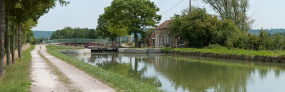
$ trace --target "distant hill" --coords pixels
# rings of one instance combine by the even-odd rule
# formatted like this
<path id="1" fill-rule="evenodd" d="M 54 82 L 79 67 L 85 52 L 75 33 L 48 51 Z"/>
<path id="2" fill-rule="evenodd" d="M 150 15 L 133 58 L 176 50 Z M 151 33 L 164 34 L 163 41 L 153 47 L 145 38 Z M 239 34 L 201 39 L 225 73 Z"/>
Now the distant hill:
<path id="1" fill-rule="evenodd" d="M 51 36 L 54 31 L 33 31 L 34 33 L 35 38 L 42 38 L 42 37 L 46 39 L 49 38 L 51 38 Z"/>
<path id="2" fill-rule="evenodd" d="M 273 34 L 277 33 L 281 33 L 285 32 L 285 29 L 281 28 L 282 29 L 263 29 L 268 33 Z M 248 31 L 249 33 L 258 35 L 260 31 L 260 29 L 252 29 Z"/>

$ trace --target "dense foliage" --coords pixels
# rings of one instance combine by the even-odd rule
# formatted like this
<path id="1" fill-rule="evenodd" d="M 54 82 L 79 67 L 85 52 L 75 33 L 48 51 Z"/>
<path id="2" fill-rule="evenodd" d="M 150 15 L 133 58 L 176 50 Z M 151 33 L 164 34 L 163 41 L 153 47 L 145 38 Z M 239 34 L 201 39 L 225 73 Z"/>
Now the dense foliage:
<path id="1" fill-rule="evenodd" d="M 207 14 L 205 9 L 197 8 L 193 8 L 191 15 L 188 15 L 185 11 L 180 15 L 176 15 L 176 16 L 172 18 L 172 21 L 169 26 L 170 32 L 171 35 L 181 40 L 186 41 L 188 47 L 206 47 L 212 44 L 217 44 L 223 46 L 224 46 L 230 49 L 233 48 L 247 49 L 254 50 L 284 50 L 285 48 L 285 38 L 282 33 L 270 34 L 265 31 L 266 30 L 261 30 L 259 34 L 258 35 L 247 33 L 248 32 L 239 31 L 239 28 L 235 25 L 234 21 L 225 19 L 221 20 L 216 17 L 218 16 L 212 16 L 214 15 Z"/>
<path id="2" fill-rule="evenodd" d="M 156 14 L 159 10 L 159 8 L 152 1 L 148 0 L 113 0 L 110 6 L 109 6 L 105 8 L 105 12 L 101 15 L 99 16 L 98 23 L 98 27 L 97 25 L 98 31 L 99 31 L 104 34 L 112 34 L 106 36 L 112 39 L 112 38 L 118 36 L 125 36 L 123 35 L 134 33 L 135 45 L 135 46 L 139 46 L 137 45 L 138 39 L 138 33 L 142 33 L 143 32 L 142 28 L 149 26 L 155 27 L 158 22 L 159 22 L 161 18 L 161 16 Z"/>
<path id="3" fill-rule="evenodd" d="M 176 37 L 181 39 L 179 40 L 183 40 L 187 42 L 189 47 L 202 47 L 207 46 L 210 44 L 219 44 L 225 46 L 229 40 L 234 39 L 235 39 L 236 35 L 242 34 L 241 33 L 236 26 L 235 26 L 233 21 L 229 20 L 219 20 L 217 16 L 212 16 L 214 15 L 207 14 L 205 9 L 197 8 L 193 8 L 191 16 L 189 15 L 184 11 L 182 15 L 178 17 L 178 15 L 172 18 L 172 21 L 169 26 L 170 32 L 171 35 Z"/>
<path id="4" fill-rule="evenodd" d="M 52 33 L 51 38 L 52 39 L 60 39 L 75 38 L 87 38 L 94 39 L 98 38 L 95 29 L 81 28 L 76 28 L 66 27 L 66 28 L 59 30 L 56 31 Z"/>
<path id="5" fill-rule="evenodd" d="M 259 50 L 284 50 L 285 48 L 285 37 L 277 33 L 278 34 L 275 34 L 271 35 L 267 33 L 263 30 L 261 31 L 260 31 L 259 35 L 248 34 L 242 35 L 238 35 L 240 36 L 236 38 L 238 39 L 234 39 L 232 45 L 236 48 L 246 49 Z"/>

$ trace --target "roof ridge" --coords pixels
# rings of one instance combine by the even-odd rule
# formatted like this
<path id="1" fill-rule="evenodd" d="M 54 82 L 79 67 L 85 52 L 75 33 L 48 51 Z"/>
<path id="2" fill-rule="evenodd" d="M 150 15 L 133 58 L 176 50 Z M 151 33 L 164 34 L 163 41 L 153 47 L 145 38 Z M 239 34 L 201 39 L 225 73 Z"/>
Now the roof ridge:
<path id="1" fill-rule="evenodd" d="M 169 23 L 173 20 L 165 20 L 165 21 L 155 28 L 156 29 L 161 29 L 168 28 Z"/>

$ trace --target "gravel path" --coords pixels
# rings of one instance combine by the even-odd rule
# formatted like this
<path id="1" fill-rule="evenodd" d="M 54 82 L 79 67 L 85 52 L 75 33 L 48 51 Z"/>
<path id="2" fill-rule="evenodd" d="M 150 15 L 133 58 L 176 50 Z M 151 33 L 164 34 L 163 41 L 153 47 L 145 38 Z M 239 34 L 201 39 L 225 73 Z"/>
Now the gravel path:
<path id="1" fill-rule="evenodd" d="M 79 88 L 80 91 L 85 92 L 115 92 L 115 89 L 113 89 L 110 87 L 104 84 L 96 79 L 95 79 L 84 72 L 67 63 L 66 62 L 59 59 L 53 56 L 46 52 L 46 50 L 45 45 L 36 45 L 38 46 L 36 47 L 41 46 L 41 54 L 51 61 L 58 69 L 60 71 L 66 75 L 74 85 L 75 87 Z M 44 90 L 42 91 L 38 91 L 36 92 L 41 92 L 46 91 Z M 47 81 L 52 81 L 53 79 L 49 80 Z M 48 84 L 44 85 L 47 86 L 48 86 Z M 60 89 L 59 92 L 62 92 Z M 55 91 L 53 92 L 57 92 L 59 91 Z M 41 75 L 40 72 L 39 75 Z M 34 56 L 33 59 L 34 61 Z M 51 92 L 50 90 L 49 92 Z"/>
<path id="2" fill-rule="evenodd" d="M 44 59 L 39 55 L 40 48 L 39 46 L 35 46 L 37 47 L 31 52 L 32 58 L 32 64 L 31 71 L 32 69 L 31 75 L 30 75 L 33 82 L 32 83 L 31 87 L 31 91 L 36 92 L 67 92 L 68 90 L 67 86 L 63 83 L 58 80 L 58 76 L 53 73 Z"/>

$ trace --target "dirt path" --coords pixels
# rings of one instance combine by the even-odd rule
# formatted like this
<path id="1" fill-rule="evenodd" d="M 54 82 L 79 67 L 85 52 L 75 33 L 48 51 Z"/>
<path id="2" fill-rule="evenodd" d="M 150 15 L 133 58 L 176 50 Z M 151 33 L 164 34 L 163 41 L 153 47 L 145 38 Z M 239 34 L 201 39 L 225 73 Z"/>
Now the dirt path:
<path id="1" fill-rule="evenodd" d="M 32 83 L 31 87 L 31 91 L 36 92 L 67 92 L 68 90 L 68 89 L 65 84 L 64 84 L 58 80 L 58 76 L 53 73 L 46 62 L 45 61 L 39 54 L 40 48 L 39 46 L 35 46 L 37 47 L 31 52 L 32 58 L 32 64 L 31 71 L 32 69 L 31 75 L 30 75 L 33 82 Z"/>
<path id="2" fill-rule="evenodd" d="M 60 71 L 67 76 L 70 80 L 80 91 L 85 92 L 115 92 L 115 90 L 90 76 L 82 71 L 67 63 L 66 62 L 59 59 L 53 56 L 46 52 L 46 50 L 45 45 L 39 45 L 37 46 L 41 46 L 41 54 L 51 61 L 58 69 Z"/>

